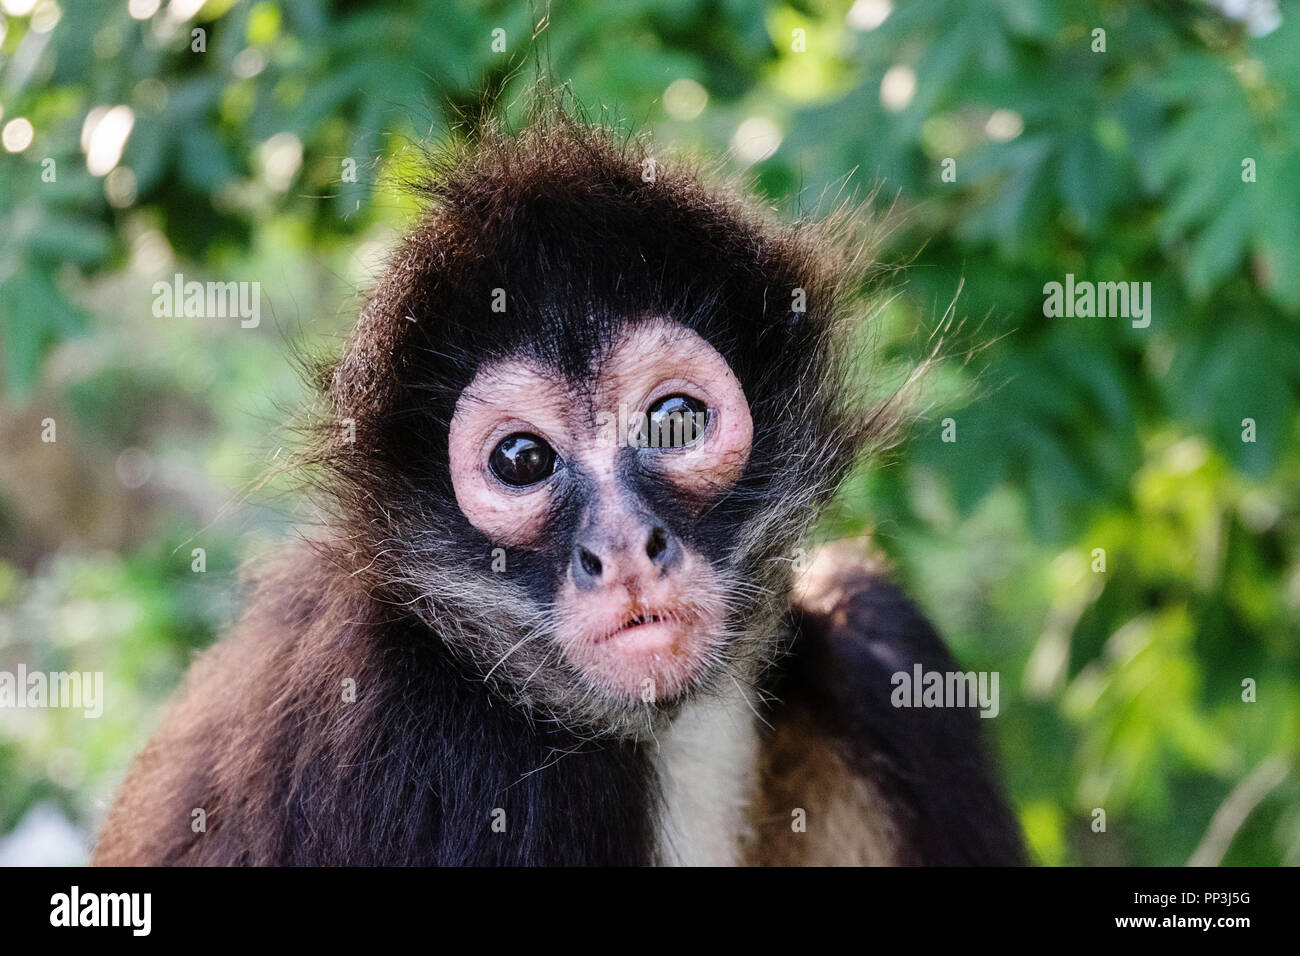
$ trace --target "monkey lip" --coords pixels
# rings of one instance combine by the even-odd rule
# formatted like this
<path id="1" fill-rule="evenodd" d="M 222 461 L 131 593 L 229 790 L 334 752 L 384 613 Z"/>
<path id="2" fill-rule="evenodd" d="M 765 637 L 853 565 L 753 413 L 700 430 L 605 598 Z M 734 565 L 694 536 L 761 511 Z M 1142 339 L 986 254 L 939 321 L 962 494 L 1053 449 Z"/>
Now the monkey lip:
<path id="1" fill-rule="evenodd" d="M 647 653 L 673 653 L 683 642 L 688 640 L 695 621 L 682 614 L 642 611 L 628 617 L 620 624 L 595 637 L 591 642 L 593 650 L 603 654 L 636 655 Z"/>
<path id="2" fill-rule="evenodd" d="M 564 655 L 595 687 L 617 699 L 634 701 L 641 705 L 680 699 L 701 679 L 725 642 L 725 618 L 707 588 L 685 593 L 678 586 L 650 588 L 657 593 L 627 594 L 607 591 L 573 596 L 562 608 L 556 639 Z"/>
<path id="3" fill-rule="evenodd" d="M 653 629 L 655 625 L 668 624 L 669 620 L 668 616 L 654 612 L 643 612 L 634 615 L 625 620 L 621 625 L 595 642 L 599 644 L 617 639 L 634 631 L 640 631 L 644 633 L 645 629 L 649 628 Z"/>

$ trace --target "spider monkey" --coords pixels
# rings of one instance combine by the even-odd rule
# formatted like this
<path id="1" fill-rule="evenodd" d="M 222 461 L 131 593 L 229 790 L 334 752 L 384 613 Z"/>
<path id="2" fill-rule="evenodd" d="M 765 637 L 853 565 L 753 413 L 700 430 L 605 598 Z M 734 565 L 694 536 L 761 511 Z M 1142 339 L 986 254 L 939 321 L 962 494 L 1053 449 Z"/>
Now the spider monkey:
<path id="1" fill-rule="evenodd" d="M 822 550 L 798 581 L 793 566 L 822 505 L 889 425 L 889 407 L 867 410 L 851 385 L 845 357 L 861 302 L 861 257 L 832 222 L 775 223 L 744 192 L 562 111 L 536 116 L 520 132 L 487 125 L 436 156 L 416 186 L 423 207 L 367 301 L 341 358 L 318 373 L 318 424 L 306 463 L 327 510 L 323 531 L 292 546 L 262 574 L 241 625 L 194 663 L 163 724 L 136 761 L 102 828 L 96 864 L 317 865 L 1023 864 L 1023 843 L 970 709 L 893 707 L 892 674 L 956 668 L 934 628 L 864 555 L 842 544 Z"/>

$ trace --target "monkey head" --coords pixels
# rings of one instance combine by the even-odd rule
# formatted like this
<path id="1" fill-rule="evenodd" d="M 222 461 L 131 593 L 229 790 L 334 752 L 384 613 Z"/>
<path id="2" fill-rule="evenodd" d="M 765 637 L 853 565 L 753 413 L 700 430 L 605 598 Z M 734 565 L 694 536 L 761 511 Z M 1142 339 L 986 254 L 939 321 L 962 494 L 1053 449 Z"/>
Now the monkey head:
<path id="1" fill-rule="evenodd" d="M 863 416 L 845 387 L 840 336 L 855 277 L 825 226 L 778 226 L 726 188 L 707 187 L 696 169 L 655 160 L 647 147 L 553 114 L 512 135 L 488 129 L 435 158 L 419 186 L 426 208 L 373 291 L 342 360 L 329 371 L 326 435 L 342 417 L 355 423 L 355 441 L 327 438 L 324 458 L 335 516 L 333 542 L 375 594 L 420 623 L 419 640 L 444 647 L 492 692 L 540 721 L 553 720 L 588 734 L 634 735 L 651 730 L 691 696 L 730 686 L 752 687 L 760 669 L 782 652 L 793 564 L 819 504 L 842 479 L 880 418 Z"/>

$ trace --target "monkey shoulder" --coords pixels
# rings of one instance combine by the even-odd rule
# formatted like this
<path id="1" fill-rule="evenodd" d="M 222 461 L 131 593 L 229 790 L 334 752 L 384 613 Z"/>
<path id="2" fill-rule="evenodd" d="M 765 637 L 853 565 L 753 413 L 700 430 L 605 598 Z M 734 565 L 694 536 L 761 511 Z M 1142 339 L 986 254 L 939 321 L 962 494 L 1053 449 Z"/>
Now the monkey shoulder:
<path id="1" fill-rule="evenodd" d="M 650 838 L 642 756 L 632 746 L 609 746 L 578 759 L 557 760 L 557 754 L 579 749 L 579 739 L 534 728 L 511 708 L 496 705 L 441 648 L 437 635 L 405 618 L 318 554 L 298 551 L 266 568 L 238 629 L 195 659 L 162 724 L 131 769 L 101 832 L 94 862 L 107 865 L 232 865 L 627 864 L 645 859 Z M 530 820 L 550 820 L 548 827 L 525 825 Z"/>
<path id="2" fill-rule="evenodd" d="M 322 726 L 343 710 L 343 685 L 333 677 L 360 676 L 347 656 L 326 646 L 356 644 L 345 591 L 308 548 L 294 548 L 259 571 L 245 612 L 231 632 L 196 656 L 166 708 L 163 719 L 130 768 L 101 829 L 92 862 L 101 865 L 241 864 L 283 862 L 286 792 L 297 782 L 286 768 L 299 766 L 312 754 L 311 741 L 329 742 Z"/>
<path id="3" fill-rule="evenodd" d="M 778 702 L 771 714 L 762 752 L 757 820 L 758 862 L 872 864 L 1016 864 L 1025 862 L 1018 824 L 1000 787 L 977 712 L 965 707 L 903 707 L 893 705 L 898 673 L 956 671 L 956 664 L 934 627 L 873 560 L 846 543 L 822 548 L 797 585 L 791 653 L 782 663 L 771 691 Z"/>

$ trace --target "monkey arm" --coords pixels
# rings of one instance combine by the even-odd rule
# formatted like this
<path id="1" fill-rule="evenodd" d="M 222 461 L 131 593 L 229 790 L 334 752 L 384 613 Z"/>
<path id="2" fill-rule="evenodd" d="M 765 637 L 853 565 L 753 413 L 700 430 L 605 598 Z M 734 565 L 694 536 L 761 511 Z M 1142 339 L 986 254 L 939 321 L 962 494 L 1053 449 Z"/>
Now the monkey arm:
<path id="1" fill-rule="evenodd" d="M 1019 826 L 995 775 L 978 713 L 969 707 L 894 707 L 894 674 L 913 670 L 951 672 L 958 668 L 937 633 L 914 604 L 852 548 L 838 544 L 822 550 L 802 581 L 795 610 L 796 636 L 773 693 L 780 701 L 771 717 L 762 764 L 755 861 L 775 863 L 850 863 L 945 865 L 980 864 L 1016 865 L 1026 862 Z M 806 810 L 805 833 L 796 829 L 797 807 Z"/>

